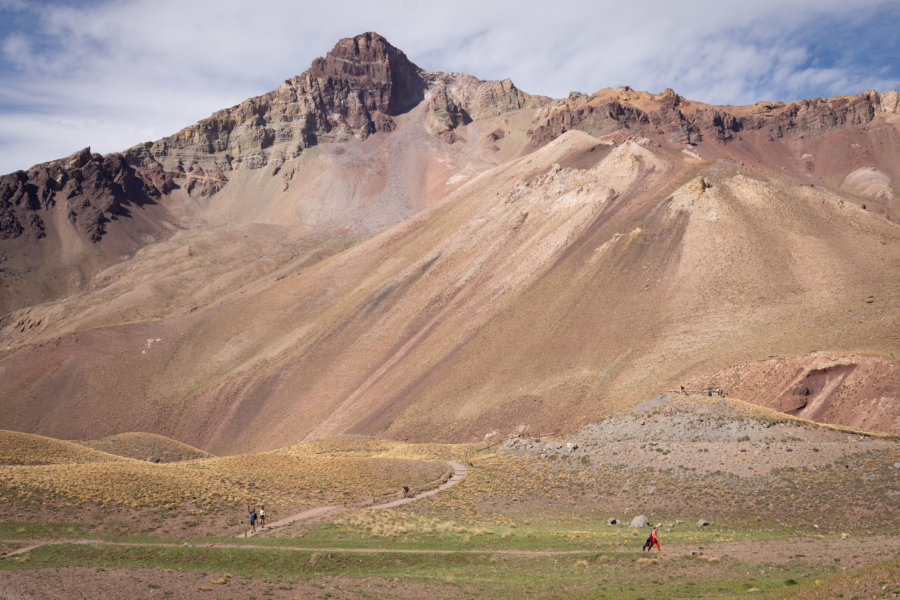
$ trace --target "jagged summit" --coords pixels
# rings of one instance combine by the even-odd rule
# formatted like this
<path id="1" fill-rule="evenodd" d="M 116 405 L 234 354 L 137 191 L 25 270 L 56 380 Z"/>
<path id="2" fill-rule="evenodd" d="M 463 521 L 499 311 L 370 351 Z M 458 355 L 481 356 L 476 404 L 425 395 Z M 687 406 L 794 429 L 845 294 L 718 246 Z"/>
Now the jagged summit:
<path id="1" fill-rule="evenodd" d="M 358 90 L 366 99 L 367 108 L 391 115 L 398 115 L 411 109 L 423 99 L 425 83 L 421 76 L 423 71 L 410 61 L 404 53 L 393 46 L 383 37 L 372 31 L 357 36 L 340 40 L 325 57 L 314 60 L 308 72 L 309 78 L 325 79 L 331 77 L 351 82 L 354 90 Z"/>
<path id="2" fill-rule="evenodd" d="M 770 156 L 783 160 L 783 153 L 767 153 L 759 146 L 783 139 L 789 147 L 798 145 L 791 137 L 808 135 L 821 136 L 845 126 L 861 127 L 900 120 L 898 93 L 867 92 L 856 96 L 783 103 L 759 103 L 745 107 L 717 107 L 687 100 L 670 89 L 654 95 L 624 87 L 602 90 L 591 95 L 576 93 L 561 101 L 531 96 L 516 88 L 512 81 L 484 82 L 464 74 L 426 73 L 378 33 L 369 32 L 341 40 L 302 74 L 287 79 L 278 89 L 214 114 L 170 136 L 103 157 L 95 155 L 87 168 L 66 158 L 0 177 L 0 239 L 45 237 L 49 212 L 64 198 L 66 218 L 92 243 L 106 235 L 109 223 L 130 210 L 129 204 L 147 205 L 179 187 L 194 197 L 209 197 L 227 186 L 231 170 L 270 167 L 273 175 L 307 149 L 323 143 L 344 143 L 395 130 L 398 118 L 421 104 L 426 106 L 425 131 L 447 144 L 472 143 L 471 132 L 461 136 L 460 131 L 474 121 L 483 122 L 513 112 L 519 113 L 517 128 L 505 123 L 479 133 L 480 150 L 514 145 L 497 141 L 515 134 L 515 146 L 502 157 L 539 148 L 568 130 L 578 129 L 599 137 L 641 135 L 663 145 L 691 151 L 709 159 L 748 160 L 765 167 L 784 167 L 791 172 L 821 181 L 825 172 L 819 166 L 833 161 L 811 160 L 819 149 L 808 146 L 787 165 L 772 165 Z M 864 163 L 866 154 L 843 145 L 835 150 L 857 156 L 855 168 L 870 167 L 873 171 L 844 173 L 848 187 L 865 191 L 892 218 L 900 214 L 888 202 L 893 196 L 890 182 L 900 174 L 886 171 L 881 164 Z"/>

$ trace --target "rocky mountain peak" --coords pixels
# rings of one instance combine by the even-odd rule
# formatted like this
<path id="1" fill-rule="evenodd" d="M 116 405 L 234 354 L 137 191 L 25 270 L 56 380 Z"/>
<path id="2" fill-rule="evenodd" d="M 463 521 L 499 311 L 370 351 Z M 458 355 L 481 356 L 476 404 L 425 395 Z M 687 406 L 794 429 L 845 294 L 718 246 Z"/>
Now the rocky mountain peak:
<path id="1" fill-rule="evenodd" d="M 352 82 L 353 88 L 362 90 L 387 86 L 384 91 L 388 91 L 387 103 L 377 107 L 390 115 L 400 114 L 416 105 L 423 97 L 424 84 L 421 77 L 421 69 L 411 62 L 404 53 L 392 45 L 382 36 L 372 31 L 357 36 L 340 40 L 325 57 L 314 60 L 309 71 L 310 75 L 317 78 L 330 78 Z"/>
<path id="2" fill-rule="evenodd" d="M 426 86 L 421 70 L 382 36 L 371 32 L 340 40 L 326 56 L 315 59 L 305 72 L 286 80 L 275 91 L 248 100 L 234 107 L 223 110 L 162 140 L 138 146 L 128 151 L 129 160 L 143 166 L 159 163 L 166 169 L 189 173 L 200 170 L 207 176 L 212 174 L 226 182 L 225 173 L 236 168 L 258 168 L 272 164 L 275 168 L 300 154 L 303 149 L 325 142 L 338 142 L 365 138 L 374 133 L 391 131 L 396 127 L 392 117 L 406 112 L 423 100 Z M 195 187 L 204 194 L 217 192 L 220 185 Z"/>

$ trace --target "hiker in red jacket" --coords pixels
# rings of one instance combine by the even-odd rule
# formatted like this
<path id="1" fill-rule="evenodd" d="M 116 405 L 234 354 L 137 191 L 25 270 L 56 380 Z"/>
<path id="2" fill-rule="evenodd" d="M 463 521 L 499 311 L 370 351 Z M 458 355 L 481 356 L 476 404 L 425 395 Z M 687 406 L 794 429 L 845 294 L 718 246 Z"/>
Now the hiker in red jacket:
<path id="1" fill-rule="evenodd" d="M 652 545 L 655 544 L 660 552 L 660 548 L 657 536 L 657 529 L 659 525 L 655 526 L 643 545 L 642 551 L 649 551 L 652 549 Z"/>

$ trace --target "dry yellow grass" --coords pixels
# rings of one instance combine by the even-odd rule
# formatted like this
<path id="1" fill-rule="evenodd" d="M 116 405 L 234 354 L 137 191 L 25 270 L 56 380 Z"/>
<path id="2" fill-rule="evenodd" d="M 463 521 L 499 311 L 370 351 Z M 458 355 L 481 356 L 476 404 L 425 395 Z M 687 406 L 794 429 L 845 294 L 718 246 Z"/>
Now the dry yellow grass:
<path id="1" fill-rule="evenodd" d="M 77 443 L 60 440 L 43 436 L 4 430 L 0 430 L 0 465 L 38 465 L 84 463 L 93 462 L 120 462 L 125 459 L 103 452 L 87 448 Z"/>
<path id="2" fill-rule="evenodd" d="M 409 443 L 390 440 L 361 437 L 329 437 L 310 442 L 297 444 L 275 452 L 300 455 L 340 456 L 345 457 L 352 456 L 374 458 L 401 458 L 419 460 L 446 460 L 462 457 L 472 446 L 464 444 Z"/>
<path id="3" fill-rule="evenodd" d="M 493 531 L 483 527 L 475 527 L 463 524 L 453 520 L 421 515 L 405 511 L 361 509 L 338 519 L 335 524 L 362 529 L 375 537 L 395 537 L 410 534 L 436 534 L 447 533 L 477 535 L 484 535 Z"/>
<path id="4" fill-rule="evenodd" d="M 168 462 L 211 457 L 209 453 L 179 441 L 157 434 L 142 432 L 126 432 L 96 440 L 80 441 L 78 443 L 89 448 L 119 456 L 138 459 L 145 459 L 152 456 L 158 458 L 164 462 Z"/>
<path id="5" fill-rule="evenodd" d="M 446 450 L 438 447 L 404 449 L 397 443 L 382 444 L 377 440 L 354 439 L 298 445 L 286 450 L 161 464 L 110 456 L 71 444 L 89 459 L 95 456 L 108 457 L 107 462 L 71 462 L 63 464 L 0 466 L 0 500 L 14 503 L 45 502 L 64 506 L 83 505 L 178 508 L 189 505 L 201 513 L 227 507 L 265 504 L 271 514 L 308 506 L 356 502 L 362 498 L 395 492 L 403 484 L 420 484 L 436 479 L 446 471 L 446 465 L 432 459 Z M 56 442 L 47 438 L 47 443 L 36 445 L 40 455 L 49 454 Z M 10 454 L 16 455 L 15 439 L 10 436 Z M 428 459 L 402 458 L 404 454 Z"/>

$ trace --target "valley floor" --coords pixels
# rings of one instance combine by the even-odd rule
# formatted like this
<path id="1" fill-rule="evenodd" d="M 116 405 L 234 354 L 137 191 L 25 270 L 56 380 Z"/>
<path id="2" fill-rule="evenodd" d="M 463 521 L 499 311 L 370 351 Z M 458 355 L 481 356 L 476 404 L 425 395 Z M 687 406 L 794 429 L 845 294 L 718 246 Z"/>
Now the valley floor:
<path id="1" fill-rule="evenodd" d="M 66 442 L 9 434 L 0 439 L 0 598 L 120 598 L 123 592 L 138 598 L 616 598 L 900 598 L 900 445 L 895 437 L 829 428 L 734 402 L 660 397 L 559 439 L 517 438 L 486 446 L 418 445 L 363 438 L 325 439 L 259 455 L 194 458 L 181 462 L 156 464 L 122 458 Z M 640 552 L 649 528 L 629 526 L 637 515 L 659 524 L 662 552 Z M 271 527 L 247 537 L 247 508 L 265 504 Z M 402 499 L 399 487 L 410 485 L 416 498 Z"/>

